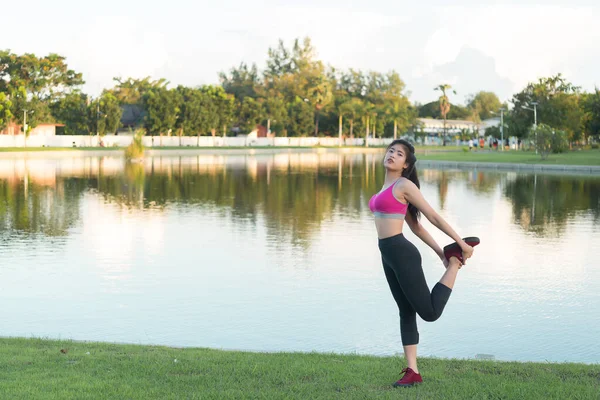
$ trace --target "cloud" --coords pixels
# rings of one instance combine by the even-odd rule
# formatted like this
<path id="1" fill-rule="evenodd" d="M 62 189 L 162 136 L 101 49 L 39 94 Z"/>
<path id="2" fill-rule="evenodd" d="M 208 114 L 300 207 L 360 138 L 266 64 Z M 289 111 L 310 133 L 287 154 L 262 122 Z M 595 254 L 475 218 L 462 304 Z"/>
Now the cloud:
<path id="1" fill-rule="evenodd" d="M 484 90 L 496 93 L 502 101 L 512 96 L 515 85 L 508 79 L 500 76 L 496 70 L 496 63 L 493 57 L 487 56 L 480 51 L 469 47 L 463 47 L 453 61 L 434 67 L 425 74 L 416 77 L 411 80 L 412 86 L 417 92 L 423 94 L 423 103 L 434 100 L 438 95 L 434 93 L 433 88 L 442 83 L 450 83 L 457 92 L 456 100 L 451 101 L 458 103 L 464 103 L 468 95 Z"/>
<path id="2" fill-rule="evenodd" d="M 152 29 L 135 19 L 116 16 L 117 17 L 98 17 L 90 24 L 86 26 L 80 34 L 72 38 L 69 45 L 69 64 L 74 68 L 84 72 L 84 78 L 87 83 L 87 90 L 96 94 L 102 89 L 113 85 L 112 77 L 134 77 L 157 76 L 157 72 L 169 63 L 168 43 L 163 33 L 156 29 Z"/>
<path id="3" fill-rule="evenodd" d="M 578 61 L 586 54 L 597 64 L 600 60 L 597 44 L 600 39 L 600 26 L 596 22 L 600 16 L 600 7 L 582 7 L 531 5 L 525 6 L 501 5 L 499 6 L 478 6 L 472 7 L 454 6 L 438 8 L 437 13 L 441 25 L 428 43 L 427 60 L 434 65 L 446 63 L 456 49 L 468 46 L 494 58 L 498 74 L 514 82 L 514 90 L 519 90 L 529 82 L 539 78 L 568 70 L 573 71 L 571 78 L 577 80 L 575 73 L 579 66 Z M 443 47 L 450 42 L 450 50 L 443 51 Z M 447 36 L 447 41 L 434 39 Z"/>
<path id="4" fill-rule="evenodd" d="M 289 45 L 294 38 L 311 37 L 321 60 L 340 69 L 352 68 L 385 72 L 393 69 L 398 71 L 412 93 L 411 99 L 425 102 L 433 98 L 431 83 L 438 84 L 440 79 L 453 79 L 462 95 L 477 88 L 495 90 L 502 99 L 540 77 L 561 72 L 575 84 L 589 90 L 599 83 L 595 67 L 600 61 L 600 50 L 596 44 L 600 42 L 600 6 L 596 2 L 579 0 L 573 3 L 547 1 L 542 5 L 529 1 L 504 1 L 485 6 L 481 1 L 464 0 L 451 3 L 437 0 L 424 5 L 406 1 L 374 0 L 367 2 L 332 0 L 326 3 L 314 0 L 267 1 L 260 9 L 254 3 L 231 0 L 217 2 L 173 0 L 160 6 L 135 0 L 127 1 L 107 0 L 100 9 L 74 0 L 60 0 L 50 3 L 33 0 L 27 18 L 27 30 L 21 31 L 22 22 L 15 18 L 6 20 L 4 27 L 7 32 L 21 32 L 6 37 L 2 46 L 17 52 L 58 53 L 66 56 L 70 67 L 83 73 L 87 84 L 84 90 L 95 92 L 112 85 L 113 76 L 163 77 L 175 84 L 195 85 L 218 82 L 218 72 L 227 70 L 243 61 L 264 67 L 268 48 L 276 46 L 280 37 Z M 19 14 L 20 4 L 13 2 L 3 7 L 7 15 Z"/>

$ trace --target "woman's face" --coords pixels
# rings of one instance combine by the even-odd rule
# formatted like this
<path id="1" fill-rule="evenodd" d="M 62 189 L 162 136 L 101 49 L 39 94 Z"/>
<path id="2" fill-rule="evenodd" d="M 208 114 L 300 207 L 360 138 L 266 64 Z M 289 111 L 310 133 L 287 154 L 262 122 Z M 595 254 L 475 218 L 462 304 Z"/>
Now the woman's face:
<path id="1" fill-rule="evenodd" d="M 401 171 L 408 167 L 407 162 L 407 155 L 408 151 L 402 144 L 396 144 L 388 148 L 384 160 L 384 167 L 389 170 L 394 171 Z"/>

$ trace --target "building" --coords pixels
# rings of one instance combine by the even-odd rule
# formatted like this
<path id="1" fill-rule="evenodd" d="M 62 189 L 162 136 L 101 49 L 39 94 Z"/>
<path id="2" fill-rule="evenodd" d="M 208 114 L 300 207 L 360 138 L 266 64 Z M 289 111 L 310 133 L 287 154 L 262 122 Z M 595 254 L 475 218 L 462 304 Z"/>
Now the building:
<path id="1" fill-rule="evenodd" d="M 500 125 L 500 118 L 490 118 L 481 122 L 477 122 L 465 120 L 446 120 L 446 134 L 449 136 L 454 136 L 466 131 L 474 135 L 485 136 L 485 132 L 488 128 Z M 444 120 L 440 119 L 424 118 L 418 118 L 417 128 L 415 129 L 426 133 L 430 136 L 441 136 L 444 132 Z"/>
<path id="2" fill-rule="evenodd" d="M 450 120 L 446 120 L 446 134 L 451 136 L 459 134 L 465 130 L 473 134 L 483 135 L 483 125 L 472 121 L 462 120 Z M 418 125 L 417 130 L 420 130 L 432 136 L 438 136 L 444 134 L 444 120 L 440 119 L 424 118 L 418 118 Z"/>
<path id="3" fill-rule="evenodd" d="M 38 125 L 30 130 L 29 136 L 41 136 L 48 137 L 56 135 L 57 128 L 61 128 L 65 126 L 64 124 L 46 123 Z M 7 135 L 18 135 L 23 134 L 22 126 L 14 123 L 10 123 L 4 130 L 0 130 L 0 134 Z"/>
<path id="4" fill-rule="evenodd" d="M 121 118 L 121 130 L 135 130 L 135 129 L 143 126 L 144 120 L 147 115 L 146 110 L 140 105 L 134 104 L 125 104 L 121 106 L 123 112 Z"/>

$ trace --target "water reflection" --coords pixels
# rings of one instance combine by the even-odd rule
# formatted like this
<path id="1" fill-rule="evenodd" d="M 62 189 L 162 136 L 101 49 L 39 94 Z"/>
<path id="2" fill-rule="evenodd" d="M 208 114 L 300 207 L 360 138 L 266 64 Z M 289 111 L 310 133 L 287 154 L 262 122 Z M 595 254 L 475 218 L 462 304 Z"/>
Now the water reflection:
<path id="1" fill-rule="evenodd" d="M 400 351 L 397 311 L 382 273 L 368 198 L 381 187 L 383 174 L 380 155 L 321 153 L 287 153 L 272 155 L 211 155 L 149 158 L 140 164 L 127 164 L 119 157 L 0 160 L 0 275 L 1 321 L 8 321 L 0 335 L 62 338 L 271 351 L 332 351 L 390 355 Z M 429 168 L 420 170 L 423 193 L 459 232 L 479 234 L 483 239 L 475 260 L 462 273 L 444 317 L 434 324 L 420 324 L 423 355 L 464 358 L 487 353 L 503 360 L 600 361 L 599 322 L 590 317 L 600 305 L 600 275 L 595 265 L 598 253 L 599 178 Z M 429 283 L 437 281 L 443 267 L 433 252 L 407 232 L 422 253 L 424 272 Z M 430 231 L 441 244 L 448 239 L 436 229 Z M 563 337 L 575 338 L 565 347 Z"/>
<path id="2" fill-rule="evenodd" d="M 583 214 L 597 222 L 600 216 L 600 182 L 599 178 L 563 177 L 527 174 L 518 176 L 513 180 L 507 182 L 504 188 L 504 194 L 511 202 L 513 206 L 513 215 L 514 221 L 526 230 L 542 236 L 549 234 L 560 235 L 569 220 L 578 215 Z"/>
<path id="3" fill-rule="evenodd" d="M 133 210 L 163 209 L 172 204 L 195 205 L 218 212 L 232 219 L 256 223 L 257 218 L 263 219 L 269 234 L 282 236 L 294 243 L 309 243 L 312 232 L 319 229 L 320 224 L 336 215 L 357 216 L 367 213 L 367 198 L 381 187 L 384 172 L 378 154 L 301 153 L 283 153 L 272 155 L 206 155 L 148 158 L 143 163 L 129 164 L 119 157 L 96 157 L 50 160 L 0 160 L 0 225 L 5 233 L 11 231 L 28 234 L 39 233 L 50 236 L 66 235 L 79 219 L 82 195 L 92 193 L 102 197 L 106 203 Z M 449 196 L 464 196 L 464 190 L 479 196 L 492 196 L 499 190 L 511 204 L 513 223 L 538 235 L 560 235 L 571 218 L 584 212 L 597 221 L 600 214 L 600 178 L 495 172 L 424 169 L 420 172 L 422 184 L 436 187 L 439 209 L 444 210 Z"/>

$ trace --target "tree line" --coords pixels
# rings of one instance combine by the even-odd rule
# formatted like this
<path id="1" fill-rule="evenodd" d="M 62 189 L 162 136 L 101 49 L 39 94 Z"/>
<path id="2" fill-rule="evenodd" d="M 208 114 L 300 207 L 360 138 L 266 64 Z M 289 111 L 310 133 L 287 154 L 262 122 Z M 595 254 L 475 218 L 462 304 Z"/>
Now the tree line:
<path id="1" fill-rule="evenodd" d="M 453 103 L 451 97 L 458 94 L 447 84 L 440 84 L 431 91 L 438 99 L 426 104 L 410 103 L 404 82 L 396 71 L 383 72 L 336 69 L 317 59 L 315 50 L 309 38 L 294 40 L 290 47 L 280 40 L 277 46 L 269 49 L 266 66 L 261 70 L 254 64 L 241 63 L 228 71 L 219 73 L 220 84 L 189 87 L 181 85 L 171 88 L 165 79 L 114 77 L 114 86 L 94 97 L 82 92 L 83 75 L 69 68 L 64 57 L 56 54 L 40 57 L 30 54 L 17 55 L 8 50 L 0 51 L 0 130 L 12 123 L 22 125 L 26 117 L 28 131 L 41 123 L 60 123 L 65 125 L 63 133 L 74 135 L 114 133 L 122 127 L 123 113 L 134 117 L 134 124 L 152 135 L 231 135 L 250 132 L 261 124 L 278 136 L 334 136 L 341 134 L 347 137 L 395 137 L 409 133 L 415 136 L 424 135 L 417 118 L 424 117 L 444 119 L 465 119 L 477 122 L 499 115 L 500 109 L 504 107 L 504 136 L 527 137 L 534 122 L 533 104 L 537 113 L 537 121 L 563 133 L 570 143 L 588 143 L 590 138 L 600 139 L 600 90 L 586 93 L 559 74 L 530 83 L 510 100 L 510 104 L 502 104 L 494 93 L 483 91 L 469 95 L 464 106 Z M 499 128 L 490 128 L 485 132 L 499 138 Z M 459 136 L 463 139 L 473 133 L 464 132 Z"/>

